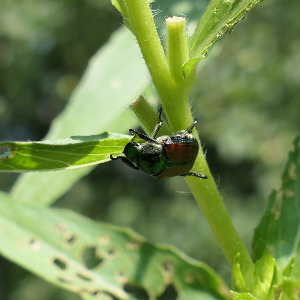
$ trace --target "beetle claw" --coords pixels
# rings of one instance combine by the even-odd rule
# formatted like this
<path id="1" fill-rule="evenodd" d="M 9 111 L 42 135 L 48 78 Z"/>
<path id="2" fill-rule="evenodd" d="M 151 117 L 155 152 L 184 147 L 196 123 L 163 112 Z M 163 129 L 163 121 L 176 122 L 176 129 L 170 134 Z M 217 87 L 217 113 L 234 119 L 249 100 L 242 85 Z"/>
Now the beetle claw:
<path id="1" fill-rule="evenodd" d="M 186 132 L 191 133 L 192 133 L 192 131 L 195 126 L 198 122 L 198 119 L 196 118 L 194 118 L 194 122 L 192 124 L 189 128 L 187 128 Z"/>
<path id="2" fill-rule="evenodd" d="M 110 154 L 110 159 L 112 160 L 116 160 L 120 159 L 120 156 L 113 157 L 113 154 Z"/>
<path id="3" fill-rule="evenodd" d="M 206 179 L 208 178 L 207 176 L 203 174 L 199 174 L 194 172 L 190 172 L 186 173 L 179 176 L 194 176 L 202 179 Z"/>
<path id="4" fill-rule="evenodd" d="M 110 154 L 110 159 L 113 160 L 120 160 L 127 165 L 133 169 L 138 170 L 140 169 L 134 164 L 126 157 L 122 156 L 119 156 L 113 157 L 113 154 Z"/>

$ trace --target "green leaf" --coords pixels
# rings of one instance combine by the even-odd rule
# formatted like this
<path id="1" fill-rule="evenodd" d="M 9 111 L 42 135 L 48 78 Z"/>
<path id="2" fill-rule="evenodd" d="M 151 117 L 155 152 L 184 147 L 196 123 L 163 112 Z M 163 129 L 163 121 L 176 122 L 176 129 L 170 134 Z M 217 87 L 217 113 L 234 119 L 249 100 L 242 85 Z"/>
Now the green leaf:
<path id="1" fill-rule="evenodd" d="M 259 299 L 253 296 L 252 294 L 248 293 L 243 293 L 231 292 L 233 296 L 232 300 L 262 300 L 260 299 Z"/>
<path id="2" fill-rule="evenodd" d="M 297 137 L 294 142 L 294 150 L 289 153 L 287 164 L 282 176 L 282 186 L 279 192 L 274 191 L 270 194 L 268 206 L 258 227 L 256 228 L 253 243 L 253 253 L 255 259 L 259 259 L 267 249 L 275 257 L 282 269 L 287 266 L 290 259 L 296 255 L 300 255 L 300 246 L 299 242 L 300 230 L 300 148 L 300 137 Z"/>
<path id="3" fill-rule="evenodd" d="M 253 270 L 249 270 L 248 274 L 246 274 L 247 278 L 246 279 L 241 271 L 240 259 L 240 255 L 237 255 L 234 262 L 232 270 L 232 279 L 233 285 L 236 291 L 243 292 L 251 292 L 252 295 L 257 297 L 262 300 L 273 299 L 274 293 L 273 287 L 277 283 L 275 259 L 268 253 L 266 251 L 265 255 L 255 262 Z"/>
<path id="4" fill-rule="evenodd" d="M 300 139 L 299 137 L 294 140 L 294 150 L 289 153 L 288 161 L 282 176 L 282 187 L 280 193 L 272 192 L 270 197 L 268 206 L 260 224 L 257 228 L 255 234 L 253 244 L 255 263 L 252 276 L 252 280 L 246 280 L 242 274 L 238 255 L 236 258 L 233 267 L 233 283 L 235 288 L 241 292 L 249 292 L 261 299 L 273 299 L 275 294 L 276 298 L 285 299 L 299 299 L 300 277 L 300 247 L 299 243 L 300 229 L 300 212 L 298 208 L 300 200 Z M 252 283 L 247 285 L 245 282 Z"/>
<path id="5" fill-rule="evenodd" d="M 260 259 L 266 253 L 270 252 L 276 259 L 277 266 L 281 272 L 278 276 L 280 280 L 276 280 L 274 288 L 274 292 L 278 298 L 283 299 L 295 300 L 299 299 L 300 281 L 300 243 L 299 243 L 300 229 L 300 137 L 297 137 L 294 142 L 294 150 L 289 153 L 287 164 L 282 176 L 282 186 L 279 192 L 273 191 L 270 196 L 268 206 L 260 223 L 256 229 L 253 244 L 253 252 L 255 259 Z"/>
<path id="6" fill-rule="evenodd" d="M 232 283 L 235 290 L 240 291 L 248 291 L 249 289 L 246 284 L 245 279 L 241 270 L 240 259 L 240 254 L 237 254 L 234 261 L 232 268 Z"/>
<path id="7" fill-rule="evenodd" d="M 300 298 L 300 281 L 298 277 L 298 279 L 284 278 L 283 282 L 277 288 L 277 294 L 280 295 L 280 300 L 299 300 Z"/>
<path id="8" fill-rule="evenodd" d="M 92 221 L 77 214 L 69 211 L 44 207 L 34 207 L 16 202 L 0 194 L 0 250 L 2 255 L 53 284 L 82 295 L 87 299 L 92 299 L 92 296 L 111 295 L 121 299 L 132 299 L 128 291 L 144 290 L 151 299 L 163 294 L 171 285 L 178 295 L 178 299 L 184 300 L 193 299 L 229 299 L 229 293 L 227 287 L 217 274 L 205 264 L 192 259 L 170 246 L 148 243 L 144 238 L 130 230 Z M 123 289 L 125 285 L 128 292 Z"/>
<path id="9" fill-rule="evenodd" d="M 185 64 L 184 72 L 186 75 L 193 64 L 197 59 L 201 59 L 207 55 L 208 48 L 214 44 L 225 32 L 230 32 L 239 21 L 244 18 L 245 14 L 258 3 L 262 0 L 211 0 L 206 10 L 199 21 L 196 30 L 189 40 L 190 56 L 192 63 L 188 62 Z"/>
<path id="10" fill-rule="evenodd" d="M 274 258 L 267 252 L 263 256 L 255 262 L 254 273 L 254 286 L 250 290 L 260 299 L 270 299 L 270 300 L 274 298 L 274 289 L 273 291 L 274 286 L 277 282 L 276 262 Z"/>
<path id="11" fill-rule="evenodd" d="M 102 134 L 93 136 L 74 136 L 68 139 L 53 141 L 31 142 L 4 142 L 0 143 L 0 149 L 10 149 L 5 151 L 4 157 L 0 158 L 0 171 L 11 172 L 34 171 L 46 171 L 62 169 L 70 169 L 88 166 L 110 161 L 110 154 L 120 154 L 126 144 L 130 141 L 131 137 L 119 135 L 109 135 L 107 132 Z"/>
<path id="12" fill-rule="evenodd" d="M 132 30 L 130 21 L 130 17 L 128 15 L 128 11 L 126 1 L 122 0 L 111 0 L 112 5 L 120 12 L 123 18 L 123 21 L 125 25 L 126 25 L 128 29 Z M 148 0 L 147 2 L 150 4 L 156 0 Z"/>
<path id="13" fill-rule="evenodd" d="M 182 68 L 184 78 L 187 78 L 193 71 L 197 66 L 197 65 L 200 60 L 205 58 L 205 56 L 203 56 L 198 58 L 187 60 L 189 61 L 185 63 Z"/>
<path id="14" fill-rule="evenodd" d="M 98 51 L 90 61 L 89 65 L 81 81 L 73 93 L 65 109 L 53 122 L 46 140 L 54 140 L 73 136 L 98 134 L 103 131 L 116 132 L 127 132 L 128 128 L 132 127 L 136 121 L 125 107 L 137 97 L 140 93 L 148 84 L 150 79 L 146 68 L 141 58 L 135 40 L 129 31 L 123 28 L 115 32 L 108 43 Z M 79 179 L 91 171 L 91 167 L 86 167 L 72 170 L 43 173 L 39 173 L 23 174 L 16 183 L 12 190 L 12 194 L 16 201 L 20 201 L 30 203 L 37 205 L 49 205 L 64 193 Z"/>
<path id="15" fill-rule="evenodd" d="M 277 285 L 276 293 L 282 297 L 279 299 L 286 300 L 298 300 L 300 297 L 300 256 L 298 252 L 298 255 L 290 260 L 288 264 L 282 273 L 282 279 L 281 283 Z"/>

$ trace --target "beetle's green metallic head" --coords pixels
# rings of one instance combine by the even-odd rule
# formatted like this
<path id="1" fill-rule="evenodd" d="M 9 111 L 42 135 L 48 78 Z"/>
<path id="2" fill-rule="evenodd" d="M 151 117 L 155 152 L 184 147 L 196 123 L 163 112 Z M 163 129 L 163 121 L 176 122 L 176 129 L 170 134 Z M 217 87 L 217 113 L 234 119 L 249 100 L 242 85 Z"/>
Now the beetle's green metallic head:
<path id="1" fill-rule="evenodd" d="M 127 143 L 123 151 L 123 154 L 129 159 L 133 162 L 137 163 L 136 159 L 140 150 L 140 144 L 136 142 L 130 142 L 128 143 Z"/>
<path id="2" fill-rule="evenodd" d="M 131 161 L 137 164 L 140 169 L 144 172 L 150 175 L 155 175 L 163 171 L 166 167 L 168 163 L 168 160 L 161 144 L 146 142 L 145 143 L 129 142 L 125 147 L 123 152 L 126 157 Z"/>

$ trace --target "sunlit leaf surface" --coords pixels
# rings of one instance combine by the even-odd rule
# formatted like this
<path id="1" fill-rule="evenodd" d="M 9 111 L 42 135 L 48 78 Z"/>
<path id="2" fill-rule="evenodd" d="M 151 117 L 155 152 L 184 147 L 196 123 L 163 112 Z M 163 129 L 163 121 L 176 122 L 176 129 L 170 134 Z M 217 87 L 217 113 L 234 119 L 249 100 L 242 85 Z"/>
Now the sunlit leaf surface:
<path id="1" fill-rule="evenodd" d="M 68 139 L 53 141 L 31 142 L 8 142 L 0 143 L 0 149 L 3 153 L 0 157 L 0 171 L 12 172 L 33 171 L 46 171 L 62 169 L 70 169 L 88 166 L 109 161 L 110 154 L 120 154 L 125 146 L 129 141 L 130 137 L 123 136 L 119 135 L 111 136 L 104 132 L 103 134 L 95 136 L 75 136 Z"/>
<path id="2" fill-rule="evenodd" d="M 186 256 L 173 247 L 153 244 L 148 242 L 142 237 L 130 230 L 92 221 L 72 212 L 58 209 L 43 207 L 34 207 L 16 202 L 0 194 L 0 250 L 2 255 L 54 284 L 86 296 L 95 296 L 103 294 L 112 295 L 121 299 L 139 299 L 140 292 L 153 298 L 159 295 L 171 295 L 177 299 L 187 300 L 194 299 L 228 299 L 228 291 L 226 286 L 217 274 L 207 266 Z"/>
<path id="3" fill-rule="evenodd" d="M 135 41 L 128 29 L 122 28 L 113 34 L 111 38 L 104 47 L 100 49 L 90 61 L 89 65 L 81 81 L 73 93 L 68 104 L 65 109 L 53 122 L 49 132 L 45 139 L 49 140 L 64 139 L 72 136 L 97 134 L 106 130 L 112 132 L 126 132 L 136 122 L 129 112 L 128 105 L 136 98 L 149 82 L 148 72 L 142 60 Z M 91 167 L 87 167 L 71 170 L 42 173 L 23 174 L 16 183 L 12 190 L 13 197 L 18 201 L 25 202 L 37 205 L 47 205 L 53 202 L 70 188 L 77 180 L 90 172 Z"/>

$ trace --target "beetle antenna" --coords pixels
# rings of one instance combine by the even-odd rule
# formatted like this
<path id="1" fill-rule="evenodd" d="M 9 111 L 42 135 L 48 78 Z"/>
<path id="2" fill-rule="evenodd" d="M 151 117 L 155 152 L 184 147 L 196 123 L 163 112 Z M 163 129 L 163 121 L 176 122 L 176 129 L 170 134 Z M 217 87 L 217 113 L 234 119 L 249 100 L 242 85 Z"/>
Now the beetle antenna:
<path id="1" fill-rule="evenodd" d="M 186 129 L 186 132 L 191 133 L 192 133 L 193 128 L 194 128 L 198 121 L 197 117 L 196 119 L 195 117 L 194 120 L 192 124 L 189 128 Z"/>
<path id="2" fill-rule="evenodd" d="M 162 126 L 163 122 L 162 117 L 162 107 L 160 107 L 158 111 L 158 123 L 156 125 L 152 134 L 152 138 L 155 139 L 159 131 Z"/>

